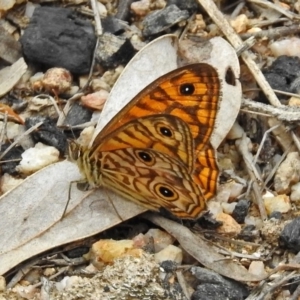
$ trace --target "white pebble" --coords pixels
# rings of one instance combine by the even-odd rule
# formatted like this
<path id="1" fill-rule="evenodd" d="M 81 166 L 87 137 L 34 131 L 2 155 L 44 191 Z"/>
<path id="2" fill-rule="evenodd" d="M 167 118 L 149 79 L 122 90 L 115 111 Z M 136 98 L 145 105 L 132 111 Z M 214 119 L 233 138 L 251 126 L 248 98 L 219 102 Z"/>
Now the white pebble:
<path id="1" fill-rule="evenodd" d="M 19 136 L 22 131 L 21 127 L 25 127 L 21 125 L 14 122 L 7 122 L 6 129 L 6 137 L 11 140 L 12 140 L 18 136 Z M 0 122 L 0 131 L 3 132 L 1 131 L 5 130 L 4 123 L 5 122 Z"/>
<path id="2" fill-rule="evenodd" d="M 101 18 L 103 18 L 107 17 L 107 10 L 105 6 L 105 5 L 98 1 L 96 2 L 97 6 L 97 9 Z"/>
<path id="3" fill-rule="evenodd" d="M 154 255 L 156 263 L 160 263 L 164 261 L 169 260 L 176 262 L 179 266 L 182 262 L 183 255 L 181 249 L 173 245 L 170 245 L 168 246 L 159 252 Z"/>
<path id="4" fill-rule="evenodd" d="M 0 183 L 1 187 L 2 194 L 3 193 L 7 192 L 11 190 L 23 182 L 23 179 L 19 179 L 15 178 L 10 175 L 6 173 L 1 177 Z"/>
<path id="5" fill-rule="evenodd" d="M 257 228 L 255 229 L 259 229 L 263 226 L 263 222 L 260 217 L 248 216 L 246 216 L 244 221 L 246 225 L 253 225 Z"/>
<path id="6" fill-rule="evenodd" d="M 300 57 L 300 39 L 296 37 L 292 37 L 290 38 L 281 40 L 273 43 L 269 46 L 274 56 L 276 57 L 284 55 L 292 56 L 296 56 Z"/>
<path id="7" fill-rule="evenodd" d="M 31 148 L 25 151 L 22 155 L 22 159 L 20 163 L 16 168 L 18 171 L 24 174 L 31 174 L 38 170 L 39 170 L 48 165 L 55 162 L 58 162 L 59 158 L 59 151 L 54 147 L 45 145 L 41 143 L 37 143 L 34 148 Z"/>
<path id="8" fill-rule="evenodd" d="M 239 14 L 234 20 L 230 20 L 230 23 L 233 28 L 234 28 L 237 33 L 245 32 L 247 28 L 249 21 L 246 15 L 244 14 Z"/>
<path id="9" fill-rule="evenodd" d="M 290 188 L 293 183 L 299 182 L 300 178 L 300 158 L 298 152 L 290 152 L 287 156 L 285 160 L 282 162 L 277 171 L 275 175 L 274 181 L 274 185 L 275 191 L 279 194 L 288 193 L 290 192 Z"/>
<path id="10" fill-rule="evenodd" d="M 220 202 L 214 201 L 215 200 L 211 200 L 207 202 L 207 211 L 208 209 L 210 213 L 214 216 L 215 216 L 222 212 L 222 208 Z"/>
<path id="11" fill-rule="evenodd" d="M 216 216 L 216 220 L 222 222 L 223 224 L 216 230 L 220 233 L 224 233 L 229 234 L 227 233 L 234 234 L 239 234 L 241 231 L 241 225 L 236 222 L 230 215 L 223 213 L 221 213 Z"/>
<path id="12" fill-rule="evenodd" d="M 174 243 L 175 239 L 169 234 L 166 232 L 159 229 L 150 229 L 145 235 L 145 239 L 146 243 L 149 242 L 150 238 L 153 238 L 154 243 L 155 253 L 160 251 L 170 245 Z"/>
<path id="13" fill-rule="evenodd" d="M 242 127 L 236 122 L 234 124 L 227 135 L 227 139 L 233 140 L 241 138 L 244 133 L 244 131 Z"/>
<path id="14" fill-rule="evenodd" d="M 252 261 L 250 265 L 249 266 L 249 270 L 248 268 L 249 273 L 250 273 L 259 277 L 267 276 L 268 274 L 265 270 L 265 269 L 264 265 L 262 261 Z"/>
<path id="15" fill-rule="evenodd" d="M 150 1 L 148 0 L 140 0 L 142 1 L 137 1 L 132 3 L 131 5 L 131 9 L 134 14 L 140 16 L 145 16 L 150 10 Z"/>
<path id="16" fill-rule="evenodd" d="M 231 203 L 221 203 L 222 209 L 223 207 L 223 212 L 227 214 L 230 214 L 231 215 L 233 211 L 234 210 L 237 203 L 238 202 L 235 202 Z"/>
<path id="17" fill-rule="evenodd" d="M 4 291 L 6 288 L 6 282 L 4 277 L 2 276 L 0 276 L 0 292 Z"/>
<path id="18" fill-rule="evenodd" d="M 263 198 L 265 207 L 269 215 L 273 212 L 277 211 L 283 213 L 284 213 L 288 212 L 291 208 L 291 206 L 290 201 L 288 196 L 283 194 L 284 195 L 280 195 L 273 197 L 269 197 Z"/>
<path id="19" fill-rule="evenodd" d="M 291 191 L 290 200 L 293 202 L 299 202 L 300 200 L 300 182 L 299 182 L 295 184 L 291 187 Z"/>

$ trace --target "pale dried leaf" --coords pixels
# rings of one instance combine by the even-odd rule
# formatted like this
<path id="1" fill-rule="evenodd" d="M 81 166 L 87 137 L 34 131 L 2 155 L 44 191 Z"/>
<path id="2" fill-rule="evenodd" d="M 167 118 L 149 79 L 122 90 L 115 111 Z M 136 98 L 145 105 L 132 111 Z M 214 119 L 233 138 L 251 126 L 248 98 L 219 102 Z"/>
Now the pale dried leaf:
<path id="1" fill-rule="evenodd" d="M 20 59 L 10 66 L 5 68 L 0 71 L 0 97 L 1 97 L 10 91 L 21 78 L 26 71 L 27 69 L 27 65 L 22 57 Z"/>
<path id="2" fill-rule="evenodd" d="M 0 232 L 1 247 L 0 262 L 0 274 L 3 274 L 26 259 L 55 247 L 91 236 L 107 229 L 144 211 L 141 207 L 120 198 L 113 193 L 103 189 L 94 190 L 93 193 L 78 190 L 76 184 L 72 184 L 70 201 L 66 215 L 61 219 L 66 204 L 68 200 L 68 192 L 71 181 L 81 180 L 81 176 L 76 165 L 68 161 L 64 161 L 45 168 L 29 177 L 21 184 L 0 198 L 0 228 L 6 228 Z M 110 199 L 114 204 L 123 220 L 120 220 L 110 201 Z"/>

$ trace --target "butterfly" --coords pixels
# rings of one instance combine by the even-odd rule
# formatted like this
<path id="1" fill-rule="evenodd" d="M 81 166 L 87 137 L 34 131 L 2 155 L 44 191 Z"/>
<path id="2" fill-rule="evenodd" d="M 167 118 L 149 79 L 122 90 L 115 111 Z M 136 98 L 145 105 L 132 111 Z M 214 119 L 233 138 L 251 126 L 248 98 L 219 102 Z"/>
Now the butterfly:
<path id="1" fill-rule="evenodd" d="M 215 127 L 216 117 L 222 97 L 221 92 L 221 81 L 215 68 L 205 63 L 197 63 L 178 68 L 164 75 L 154 81 L 134 97 L 103 129 L 97 136 L 90 148 L 82 147 L 75 143 L 70 143 L 70 153 L 71 159 L 76 161 L 82 174 L 90 185 L 107 187 L 127 199 L 135 202 L 153 210 L 158 210 L 162 207 L 168 210 L 178 218 L 191 219 L 196 219 L 205 208 L 205 203 L 216 194 L 219 172 L 216 156 L 216 151 L 210 143 L 210 138 Z"/>

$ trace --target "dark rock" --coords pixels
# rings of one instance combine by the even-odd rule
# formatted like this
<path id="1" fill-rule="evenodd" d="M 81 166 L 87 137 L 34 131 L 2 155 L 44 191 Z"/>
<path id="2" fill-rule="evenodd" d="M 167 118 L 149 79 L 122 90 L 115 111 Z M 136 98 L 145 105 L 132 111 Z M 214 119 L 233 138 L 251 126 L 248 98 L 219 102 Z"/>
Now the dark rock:
<path id="1" fill-rule="evenodd" d="M 288 224 L 285 226 L 280 235 L 279 240 L 279 244 L 281 247 L 289 249 L 296 253 L 300 251 L 300 217 L 297 217 Z"/>
<path id="2" fill-rule="evenodd" d="M 162 9 L 154 12 L 148 15 L 144 18 L 143 24 L 143 28 L 142 32 L 145 37 L 152 36 L 150 35 L 155 35 L 164 31 L 180 22 L 189 18 L 189 12 L 186 10 L 181 10 L 175 5 L 170 5 Z"/>
<path id="3" fill-rule="evenodd" d="M 74 74 L 83 74 L 88 72 L 92 61 L 92 56 L 96 42 L 96 38 L 92 24 L 77 17 L 75 13 L 70 9 L 50 7 L 40 7 L 36 8 L 28 26 L 20 40 L 22 45 L 24 56 L 26 60 L 32 63 L 39 64 L 44 68 L 57 67 L 61 67 L 65 68 Z"/>
<path id="4" fill-rule="evenodd" d="M 166 5 L 166 6 L 175 5 L 180 9 L 183 10 L 187 10 L 190 14 L 191 15 L 197 12 L 199 5 L 197 1 L 195 0 L 184 0 L 186 1 L 178 0 L 167 0 Z"/>
<path id="5" fill-rule="evenodd" d="M 77 103 L 74 103 L 71 108 L 67 115 L 65 120 L 64 125 L 71 126 L 73 126 L 85 123 L 90 121 L 92 117 L 92 111 L 84 107 Z"/>
<path id="6" fill-rule="evenodd" d="M 172 273 L 177 270 L 178 266 L 177 263 L 171 260 L 165 260 L 167 261 L 163 261 L 160 265 L 162 269 L 163 268 L 166 273 Z"/>
<path id="7" fill-rule="evenodd" d="M 226 299 L 235 300 L 240 300 L 244 299 L 249 295 L 249 291 L 247 290 L 246 286 L 240 283 L 230 279 L 228 279 L 212 271 L 199 267 L 191 267 L 191 273 L 198 279 L 198 283 L 197 290 L 193 294 L 191 298 L 193 300 L 222 300 Z"/>
<path id="8" fill-rule="evenodd" d="M 7 173 L 13 176 L 14 176 L 18 175 L 18 171 L 16 171 L 16 167 L 18 166 L 21 159 L 21 155 L 24 151 L 24 149 L 20 146 L 19 146 L 11 149 L 1 160 L 2 161 L 1 166 L 1 172 L 2 174 Z M 1 153 L 2 153 L 11 145 L 9 144 L 3 144 L 1 147 Z M 3 162 L 6 161 L 8 162 Z"/>
<path id="9" fill-rule="evenodd" d="M 36 130 L 31 133 L 31 135 L 33 139 L 36 143 L 40 142 L 47 145 L 52 146 L 58 149 L 62 155 L 65 153 L 67 145 L 67 141 L 66 137 L 62 131 L 56 127 L 56 125 L 54 121 L 49 118 L 39 117 L 34 117 L 30 118 L 27 118 L 25 122 L 25 126 L 27 130 L 28 129 L 40 122 L 44 123 Z"/>
<path id="10" fill-rule="evenodd" d="M 24 111 L 27 107 L 28 105 L 28 101 L 25 100 L 16 95 L 12 92 L 10 93 L 5 95 L 4 98 L 1 99 L 1 103 L 5 104 L 11 107 L 16 113 L 20 113 Z"/>
<path id="11" fill-rule="evenodd" d="M 115 17 L 122 20 L 128 20 L 130 15 L 130 7 L 133 1 L 135 0 L 121 0 L 123 1 L 118 1 L 117 14 L 116 13 Z"/>
<path id="12" fill-rule="evenodd" d="M 124 22 L 123 22 L 119 19 L 112 16 L 109 16 L 101 20 L 103 31 L 106 32 L 111 33 L 116 35 L 121 34 L 125 31 L 125 29 Z"/>
<path id="13" fill-rule="evenodd" d="M 259 232 L 254 225 L 246 225 L 238 235 L 239 240 L 240 239 L 242 239 L 246 241 L 253 241 L 257 238 L 259 237 Z"/>
<path id="14" fill-rule="evenodd" d="M 204 214 L 197 220 L 197 224 L 203 228 L 203 229 L 207 229 L 212 230 L 216 229 L 222 225 L 224 223 L 219 221 L 218 221 L 208 212 Z"/>
<path id="15" fill-rule="evenodd" d="M 75 258 L 82 257 L 83 255 L 88 253 L 89 251 L 89 247 L 81 246 L 82 247 L 77 247 L 77 248 L 66 251 L 65 254 L 68 258 Z"/>
<path id="16" fill-rule="evenodd" d="M 99 43 L 98 48 L 96 51 L 96 59 L 98 63 L 104 67 L 111 68 L 115 67 L 121 64 L 125 64 L 134 56 L 135 52 L 134 48 L 131 43 L 130 40 L 120 36 L 116 36 L 112 34 L 108 33 L 104 33 L 99 39 Z"/>
<path id="17" fill-rule="evenodd" d="M 245 218 L 247 215 L 250 205 L 250 201 L 243 199 L 241 200 L 239 200 L 233 211 L 232 216 L 236 221 L 240 224 L 244 223 Z"/>
<path id="18" fill-rule="evenodd" d="M 274 61 L 272 65 L 263 71 L 263 73 L 272 88 L 288 92 L 295 92 L 297 89 L 297 81 L 295 84 L 295 80 L 299 77 L 298 75 L 300 71 L 300 57 L 284 56 L 280 56 Z M 281 95 L 277 95 L 282 99 L 288 98 Z"/>
<path id="19" fill-rule="evenodd" d="M 289 291 L 291 294 L 292 295 L 298 287 L 299 285 L 300 280 L 300 276 L 296 276 L 287 282 L 289 283 L 286 286 L 286 287 Z"/>
<path id="20" fill-rule="evenodd" d="M 282 217 L 282 213 L 278 211 L 275 211 L 271 213 L 269 217 L 270 220 L 272 218 L 280 220 Z"/>

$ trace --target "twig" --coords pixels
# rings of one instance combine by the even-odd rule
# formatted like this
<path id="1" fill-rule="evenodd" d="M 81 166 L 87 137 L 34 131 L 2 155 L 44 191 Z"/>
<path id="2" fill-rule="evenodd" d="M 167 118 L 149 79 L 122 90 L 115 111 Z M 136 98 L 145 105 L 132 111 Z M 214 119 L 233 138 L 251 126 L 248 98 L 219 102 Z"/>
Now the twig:
<path id="1" fill-rule="evenodd" d="M 298 300 L 300 296 L 300 285 L 298 285 L 292 296 L 291 295 L 290 300 Z"/>
<path id="2" fill-rule="evenodd" d="M 61 111 L 58 118 L 57 125 L 58 127 L 62 126 L 68 113 L 70 110 L 74 102 L 75 101 L 80 98 L 80 97 L 84 95 L 84 93 L 80 92 L 78 93 L 77 93 L 70 98 L 68 100 L 63 110 L 64 111 Z"/>
<path id="3" fill-rule="evenodd" d="M 267 285 L 265 285 L 265 281 L 262 281 L 261 284 L 262 285 L 261 290 L 262 290 L 259 295 L 257 289 L 252 292 L 245 300 L 262 300 L 267 299 L 267 294 L 269 294 L 273 291 L 277 289 L 290 280 L 294 277 L 297 276 L 296 272 L 292 272 L 291 274 L 285 275 L 280 278 L 280 280 L 271 286 Z"/>
<path id="4" fill-rule="evenodd" d="M 12 143 L 0 156 L 0 160 L 17 144 L 22 140 L 24 136 L 29 134 L 34 131 L 44 123 L 42 122 L 40 122 L 38 123 L 27 130 Z"/>
<path id="5" fill-rule="evenodd" d="M 181 288 L 182 288 L 183 294 L 185 295 L 186 299 L 191 299 L 191 294 L 190 294 L 187 286 L 186 281 L 182 273 L 182 271 L 176 271 L 176 274 L 178 282 L 179 283 Z"/>
<path id="6" fill-rule="evenodd" d="M 44 98 L 49 99 L 52 103 L 56 111 L 58 116 L 60 115 L 61 111 L 56 103 L 55 99 L 50 95 L 46 94 L 40 94 L 32 98 L 32 100 L 37 99 Z"/>
<path id="7" fill-rule="evenodd" d="M 284 15 L 288 18 L 292 20 L 297 19 L 295 20 L 300 20 L 300 19 L 299 15 L 293 13 L 287 10 L 286 10 L 282 7 L 271 2 L 264 0 L 247 0 L 248 2 L 263 6 L 265 7 L 276 11 L 283 15 Z"/>
<path id="8" fill-rule="evenodd" d="M 94 15 L 95 22 L 96 32 L 97 37 L 101 36 L 103 33 L 102 24 L 101 26 L 101 21 L 99 13 L 97 6 L 96 0 L 91 0 L 91 5 Z"/>
<path id="9" fill-rule="evenodd" d="M 233 19 L 237 17 L 240 13 L 241 11 L 245 6 L 245 1 L 243 1 L 239 3 L 235 8 L 230 17 Z"/>
<path id="10" fill-rule="evenodd" d="M 264 30 L 258 31 L 260 32 L 246 33 L 240 34 L 240 36 L 243 40 L 252 37 L 254 37 L 258 39 L 260 38 L 264 38 L 268 37 L 270 39 L 274 39 L 278 37 L 289 35 L 289 36 L 293 34 L 298 33 L 300 32 L 300 25 L 294 25 L 294 24 L 290 26 L 285 26 Z"/>
<path id="11" fill-rule="evenodd" d="M 244 133 L 243 136 L 240 140 L 237 141 L 237 147 L 242 156 L 246 166 L 248 174 L 249 174 L 250 178 L 253 182 L 253 191 L 260 213 L 261 217 L 263 220 L 267 219 L 267 215 L 266 212 L 262 199 L 259 184 L 258 186 L 258 181 L 262 182 L 261 178 L 252 162 L 252 158 L 251 155 L 248 150 L 246 135 Z"/>
<path id="12" fill-rule="evenodd" d="M 300 118 L 300 109 L 296 107 L 292 107 L 286 106 L 276 107 L 262 103 L 257 102 L 249 100 L 244 98 L 242 102 L 242 106 L 245 110 L 245 108 L 252 110 L 256 112 L 269 114 L 270 117 L 274 117 L 281 121 L 285 121 L 292 122 L 296 121 L 298 122 Z"/>
<path id="13" fill-rule="evenodd" d="M 294 141 L 294 143 L 300 153 L 300 142 L 298 137 L 294 132 L 293 130 L 291 133 L 293 141 Z"/>
<path id="14" fill-rule="evenodd" d="M 0 141 L 0 151 L 1 151 L 4 138 L 5 135 L 6 137 L 7 133 L 7 121 L 8 115 L 7 117 L 7 112 L 5 113 L 4 114 L 3 127 L 1 128 Z"/>
<path id="15" fill-rule="evenodd" d="M 279 127 L 279 125 L 276 125 L 272 127 L 266 131 L 265 131 L 262 139 L 260 143 L 260 145 L 255 156 L 253 160 L 253 161 L 254 166 L 257 162 L 259 156 L 261 152 L 264 145 L 264 143 L 269 133 L 273 131 L 275 129 Z"/>
<path id="16" fill-rule="evenodd" d="M 262 188 L 262 189 L 266 187 L 267 186 L 269 182 L 272 178 L 280 165 L 286 157 L 287 155 L 290 151 L 291 147 L 288 147 L 283 154 L 280 159 L 276 164 L 269 174 L 268 175 L 264 182 L 264 184 Z"/>

